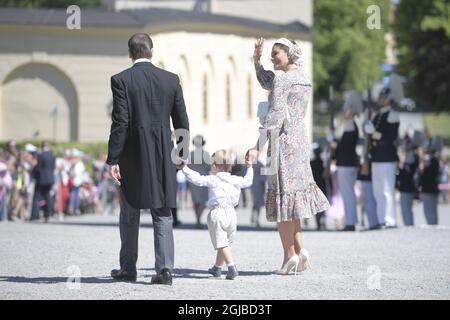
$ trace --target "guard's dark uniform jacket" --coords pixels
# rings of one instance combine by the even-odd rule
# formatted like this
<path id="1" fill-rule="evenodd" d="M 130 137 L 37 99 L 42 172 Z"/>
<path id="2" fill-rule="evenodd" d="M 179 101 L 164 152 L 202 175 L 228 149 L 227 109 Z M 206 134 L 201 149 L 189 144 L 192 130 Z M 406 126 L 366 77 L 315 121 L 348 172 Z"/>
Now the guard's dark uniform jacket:
<path id="1" fill-rule="evenodd" d="M 399 121 L 398 119 L 399 117 L 397 112 L 390 110 L 376 114 L 372 121 L 376 130 L 382 134 L 381 139 L 378 140 L 372 139 L 371 154 L 371 162 L 397 162 L 398 160 L 397 149 L 395 145 L 395 142 L 398 137 Z"/>
<path id="2" fill-rule="evenodd" d="M 336 164 L 338 166 L 355 167 L 359 166 L 359 159 L 356 152 L 356 146 L 358 142 L 359 136 L 358 132 L 358 128 L 355 122 L 353 120 L 353 130 L 345 131 L 344 132 L 341 139 L 338 144 L 335 152 Z"/>
<path id="3" fill-rule="evenodd" d="M 419 163 L 419 157 L 416 155 L 414 155 L 414 163 L 405 163 L 402 169 L 399 169 L 397 180 L 397 184 L 399 192 L 407 192 L 412 193 L 416 192 L 416 188 L 415 175 L 416 175 Z"/>

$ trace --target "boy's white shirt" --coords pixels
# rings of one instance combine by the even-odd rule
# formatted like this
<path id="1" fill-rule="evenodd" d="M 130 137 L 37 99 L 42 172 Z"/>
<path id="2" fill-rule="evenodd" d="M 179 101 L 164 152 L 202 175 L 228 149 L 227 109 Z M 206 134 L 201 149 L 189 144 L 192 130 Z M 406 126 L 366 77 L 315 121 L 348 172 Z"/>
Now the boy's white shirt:
<path id="1" fill-rule="evenodd" d="M 186 176 L 187 180 L 194 184 L 194 185 L 207 187 L 209 188 L 208 199 L 208 203 L 209 207 L 213 207 L 226 204 L 234 207 L 239 204 L 240 190 L 251 186 L 253 181 L 253 168 L 251 167 L 247 168 L 246 176 L 242 177 L 232 175 L 228 172 L 219 172 L 215 175 L 202 175 L 186 166 L 184 166 L 182 170 Z"/>

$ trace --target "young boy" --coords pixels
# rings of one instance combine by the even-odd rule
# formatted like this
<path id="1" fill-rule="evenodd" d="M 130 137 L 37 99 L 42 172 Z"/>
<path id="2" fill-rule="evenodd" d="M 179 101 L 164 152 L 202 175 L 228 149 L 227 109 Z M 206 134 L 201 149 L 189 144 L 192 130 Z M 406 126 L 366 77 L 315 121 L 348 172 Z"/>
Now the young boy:
<path id="1" fill-rule="evenodd" d="M 198 186 L 205 186 L 209 187 L 208 202 L 210 209 L 207 219 L 208 228 L 213 246 L 217 250 L 216 261 L 214 266 L 207 271 L 215 277 L 220 278 L 222 265 L 226 263 L 228 267 L 226 279 L 232 280 L 239 274 L 233 260 L 230 247 L 237 228 L 235 207 L 238 203 L 241 189 L 251 186 L 253 179 L 253 172 L 251 160 L 246 160 L 247 170 L 245 177 L 234 176 L 230 174 L 232 163 L 231 154 L 225 150 L 219 150 L 212 155 L 211 174 L 202 176 L 197 172 L 192 170 L 185 165 L 182 170 L 188 181 Z"/>

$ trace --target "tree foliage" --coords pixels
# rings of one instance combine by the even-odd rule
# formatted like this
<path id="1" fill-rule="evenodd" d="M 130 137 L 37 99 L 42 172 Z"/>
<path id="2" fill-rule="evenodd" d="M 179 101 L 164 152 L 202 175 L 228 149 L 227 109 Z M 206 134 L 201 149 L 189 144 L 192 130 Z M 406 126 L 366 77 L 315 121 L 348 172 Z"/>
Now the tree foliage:
<path id="1" fill-rule="evenodd" d="M 414 0 L 402 0 L 397 7 L 395 19 L 394 32 L 398 49 L 399 72 L 407 77 L 406 93 L 416 100 L 417 104 L 424 107 L 430 111 L 450 111 L 450 4 L 449 0 L 430 0 L 426 1 Z"/>
<path id="2" fill-rule="evenodd" d="M 10 7 L 33 8 L 66 8 L 71 5 L 77 5 L 81 7 L 87 7 L 98 6 L 101 4 L 101 0 L 75 0 L 77 1 L 71 0 L 0 0 L 0 7 Z"/>
<path id="3" fill-rule="evenodd" d="M 314 91 L 317 98 L 326 98 L 328 94 L 328 88 L 331 84 L 338 93 L 348 89 L 355 89 L 361 91 L 369 84 L 379 79 L 382 73 L 380 66 L 385 60 L 386 42 L 384 38 L 389 29 L 388 17 L 390 4 L 388 0 L 371 1 L 367 0 L 314 0 L 314 26 L 313 30 L 314 60 Z M 373 13 L 367 9 L 372 5 L 378 6 L 380 15 L 380 29 L 369 29 L 367 23 Z"/>

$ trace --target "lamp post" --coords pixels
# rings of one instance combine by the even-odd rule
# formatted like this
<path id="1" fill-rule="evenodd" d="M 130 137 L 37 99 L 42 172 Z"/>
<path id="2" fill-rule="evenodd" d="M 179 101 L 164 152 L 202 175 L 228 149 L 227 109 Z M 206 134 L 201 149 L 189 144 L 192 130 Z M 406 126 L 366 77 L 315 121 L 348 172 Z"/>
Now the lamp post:
<path id="1" fill-rule="evenodd" d="M 56 141 L 56 130 L 57 120 L 58 110 L 58 106 L 55 106 L 50 115 L 53 119 L 53 132 L 52 137 L 53 135 L 53 141 Z"/>

